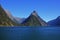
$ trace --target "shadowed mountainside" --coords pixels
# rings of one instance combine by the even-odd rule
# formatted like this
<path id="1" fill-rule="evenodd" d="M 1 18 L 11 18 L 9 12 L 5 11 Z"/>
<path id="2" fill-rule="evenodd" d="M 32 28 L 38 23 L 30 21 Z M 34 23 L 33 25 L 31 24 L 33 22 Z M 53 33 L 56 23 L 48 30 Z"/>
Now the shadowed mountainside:
<path id="1" fill-rule="evenodd" d="M 60 26 L 60 16 L 57 17 L 57 18 L 50 21 L 47 23 L 51 26 Z"/>
<path id="2" fill-rule="evenodd" d="M 33 11 L 29 17 L 27 18 L 23 18 L 19 19 L 21 18 L 16 18 L 11 15 L 9 11 L 3 9 L 1 5 L 0 6 L 0 26 L 47 26 L 47 24 L 43 19 L 38 16 L 36 11 Z M 20 21 L 19 22 L 19 20 L 20 20 Z"/>
<path id="3" fill-rule="evenodd" d="M 33 11 L 29 17 L 24 21 L 22 23 L 23 25 L 28 26 L 47 26 L 47 23 L 43 20 L 41 20 L 43 19 L 38 16 L 36 11 Z"/>

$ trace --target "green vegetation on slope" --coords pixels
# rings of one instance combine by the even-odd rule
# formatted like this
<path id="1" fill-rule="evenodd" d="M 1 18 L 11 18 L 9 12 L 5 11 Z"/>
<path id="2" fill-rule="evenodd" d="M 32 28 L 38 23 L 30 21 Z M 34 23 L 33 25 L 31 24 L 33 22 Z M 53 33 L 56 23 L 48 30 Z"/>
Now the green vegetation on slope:
<path id="1" fill-rule="evenodd" d="M 14 22 L 9 18 L 4 10 L 0 4 L 0 26 L 17 26 L 18 24 Z"/>
<path id="2" fill-rule="evenodd" d="M 22 23 L 23 25 L 24 27 L 24 25 L 27 26 L 46 26 L 47 25 L 45 21 L 44 21 L 37 15 L 36 11 L 33 11 L 31 15 Z"/>

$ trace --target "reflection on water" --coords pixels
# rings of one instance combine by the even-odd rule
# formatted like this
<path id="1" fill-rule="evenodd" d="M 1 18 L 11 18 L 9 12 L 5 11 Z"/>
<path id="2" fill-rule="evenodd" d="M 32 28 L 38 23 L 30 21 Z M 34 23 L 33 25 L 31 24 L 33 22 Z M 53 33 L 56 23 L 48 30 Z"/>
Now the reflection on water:
<path id="1" fill-rule="evenodd" d="M 60 40 L 60 27 L 34 27 L 36 28 L 32 27 L 0 27 L 0 40 Z"/>

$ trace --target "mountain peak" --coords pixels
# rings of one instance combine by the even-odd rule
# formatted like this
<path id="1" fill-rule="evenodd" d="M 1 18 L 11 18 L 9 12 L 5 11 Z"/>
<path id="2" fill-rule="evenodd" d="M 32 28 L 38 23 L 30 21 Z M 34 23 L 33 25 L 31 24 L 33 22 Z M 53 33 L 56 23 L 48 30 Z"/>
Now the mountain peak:
<path id="1" fill-rule="evenodd" d="M 36 13 L 35 9 L 33 12 L 34 13 Z"/>
<path id="2" fill-rule="evenodd" d="M 43 19 L 39 17 L 39 14 L 38 16 L 36 11 L 33 11 L 30 16 L 21 23 L 22 24 L 26 26 L 47 26 L 47 24 Z"/>
<path id="3" fill-rule="evenodd" d="M 36 16 L 38 15 L 36 11 L 35 10 L 30 14 Z"/>

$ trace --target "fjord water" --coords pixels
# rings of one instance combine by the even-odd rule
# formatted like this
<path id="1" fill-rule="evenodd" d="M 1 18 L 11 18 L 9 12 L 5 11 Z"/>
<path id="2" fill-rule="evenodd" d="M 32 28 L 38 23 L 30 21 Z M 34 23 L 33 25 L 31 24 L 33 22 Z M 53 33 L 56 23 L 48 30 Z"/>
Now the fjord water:
<path id="1" fill-rule="evenodd" d="M 0 40 L 60 40 L 60 27 L 0 27 Z"/>

